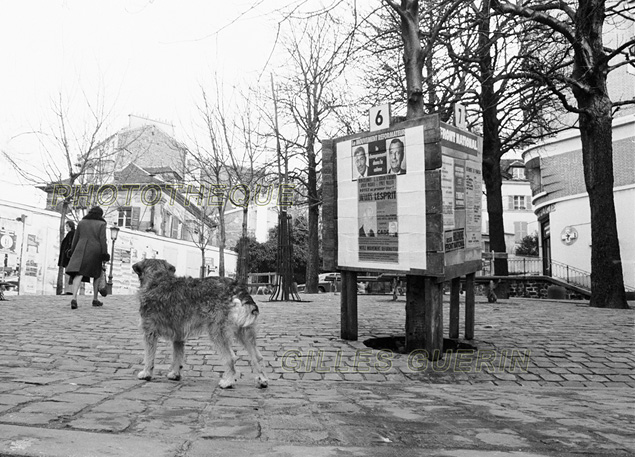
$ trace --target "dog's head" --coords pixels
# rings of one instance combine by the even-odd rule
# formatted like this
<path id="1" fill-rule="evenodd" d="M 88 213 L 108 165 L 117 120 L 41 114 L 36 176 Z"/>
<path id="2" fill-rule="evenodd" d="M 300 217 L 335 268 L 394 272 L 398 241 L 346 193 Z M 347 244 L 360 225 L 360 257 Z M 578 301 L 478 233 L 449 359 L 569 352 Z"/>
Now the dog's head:
<path id="1" fill-rule="evenodd" d="M 145 259 L 136 263 L 132 267 L 134 271 L 138 276 L 142 287 L 148 278 L 160 273 L 166 273 L 174 276 L 176 270 L 174 266 L 162 259 Z"/>
<path id="2" fill-rule="evenodd" d="M 223 279 L 231 289 L 233 308 L 231 312 L 234 322 L 240 327 L 246 327 L 254 324 L 259 314 L 259 309 L 249 292 L 248 288 L 243 284 L 230 279 Z"/>

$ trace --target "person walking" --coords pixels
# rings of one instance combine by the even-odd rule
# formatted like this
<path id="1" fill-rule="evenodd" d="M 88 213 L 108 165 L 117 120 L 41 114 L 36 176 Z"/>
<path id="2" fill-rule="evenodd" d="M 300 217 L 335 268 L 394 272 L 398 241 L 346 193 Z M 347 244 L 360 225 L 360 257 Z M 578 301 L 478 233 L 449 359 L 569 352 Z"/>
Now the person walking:
<path id="1" fill-rule="evenodd" d="M 59 267 L 66 269 L 70 260 L 71 256 L 71 252 L 73 239 L 75 234 L 75 225 L 74 221 L 68 220 L 65 225 L 67 230 L 68 230 L 61 244 L 60 249 L 58 264 Z M 68 282 L 64 281 L 64 291 L 68 290 L 67 289 L 67 285 L 71 285 L 72 283 L 70 277 Z M 68 291 L 65 294 L 71 294 L 73 293 Z"/>
<path id="2" fill-rule="evenodd" d="M 71 247 L 72 254 L 65 272 L 72 278 L 73 290 L 73 297 L 71 301 L 71 309 L 78 309 L 77 296 L 81 282 L 90 282 L 90 278 L 93 278 L 93 306 L 103 306 L 102 302 L 97 299 L 98 295 L 97 281 L 103 273 L 102 263 L 111 259 L 107 251 L 106 222 L 103 218 L 103 211 L 98 205 L 89 210 L 88 214 L 78 223 Z"/>

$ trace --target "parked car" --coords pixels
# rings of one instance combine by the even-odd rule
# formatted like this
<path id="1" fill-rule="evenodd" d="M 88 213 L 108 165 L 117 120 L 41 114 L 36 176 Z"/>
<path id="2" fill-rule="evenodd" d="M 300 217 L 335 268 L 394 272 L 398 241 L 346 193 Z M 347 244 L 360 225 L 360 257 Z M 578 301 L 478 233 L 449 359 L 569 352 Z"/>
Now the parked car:
<path id="1" fill-rule="evenodd" d="M 322 293 L 334 291 L 340 292 L 342 284 L 341 274 L 337 272 L 330 272 L 326 273 L 318 274 L 318 292 Z M 299 292 L 305 292 L 306 286 L 305 284 L 301 284 L 297 286 Z"/>

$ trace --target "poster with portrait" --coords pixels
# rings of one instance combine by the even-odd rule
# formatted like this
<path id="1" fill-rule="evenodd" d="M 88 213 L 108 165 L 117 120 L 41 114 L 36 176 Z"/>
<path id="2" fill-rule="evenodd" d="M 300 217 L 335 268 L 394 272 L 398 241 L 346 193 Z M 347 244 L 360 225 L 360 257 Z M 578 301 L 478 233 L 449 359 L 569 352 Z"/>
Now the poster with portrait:
<path id="1" fill-rule="evenodd" d="M 405 131 L 402 129 L 390 132 L 372 135 L 353 140 L 351 144 L 352 170 L 352 180 L 356 180 L 363 177 L 380 176 L 390 174 L 400 175 L 406 173 L 406 158 Z"/>
<path id="2" fill-rule="evenodd" d="M 400 271 L 423 270 L 426 266 L 425 154 L 423 126 L 419 125 L 380 133 L 367 133 L 353 139 L 345 140 L 336 144 L 338 195 L 337 219 L 338 229 L 338 264 L 343 267 L 357 268 L 366 271 Z"/>

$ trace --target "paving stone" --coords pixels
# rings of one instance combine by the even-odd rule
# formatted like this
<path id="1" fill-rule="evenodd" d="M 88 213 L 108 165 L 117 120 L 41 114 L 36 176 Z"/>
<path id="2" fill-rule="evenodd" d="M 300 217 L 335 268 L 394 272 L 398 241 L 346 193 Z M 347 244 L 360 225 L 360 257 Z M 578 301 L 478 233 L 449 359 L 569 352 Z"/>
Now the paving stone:
<path id="1" fill-rule="evenodd" d="M 217 386 L 222 364 L 206 338 L 196 338 L 186 344 L 186 376 L 178 383 L 164 378 L 170 365 L 171 347 L 162 341 L 157 351 L 156 376 L 150 383 L 135 379 L 144 358 L 134 297 L 113 297 L 109 307 L 98 314 L 86 306 L 76 315 L 66 311 L 66 300 L 59 297 L 38 298 L 38 308 L 48 319 L 37 318 L 30 312 L 32 297 L 18 297 L 10 308 L 3 308 L 3 319 L 14 324 L 0 329 L 0 450 L 0 455 L 10 455 L 23 448 L 38 456 L 35 439 L 42 450 L 49 440 L 57 451 L 46 453 L 55 457 L 74 451 L 79 455 L 127 455 L 111 448 L 119 443 L 136 446 L 135 455 L 178 455 L 186 457 L 201 455 L 244 455 L 246 450 L 253 455 L 338 455 L 344 449 L 353 455 L 400 456 L 418 455 L 445 456 L 626 455 L 633 450 L 629 427 L 635 396 L 635 357 L 627 350 L 632 344 L 634 324 L 627 311 L 593 309 L 563 302 L 513 300 L 477 305 L 475 345 L 481 354 L 495 353 L 494 368 L 477 370 L 473 360 L 468 370 L 458 369 L 456 353 L 419 371 L 408 368 L 408 354 L 393 354 L 390 369 L 381 373 L 373 363 L 360 363 L 360 354 L 374 361 L 378 352 L 365 347 L 362 341 L 375 335 L 403 335 L 404 313 L 403 301 L 394 303 L 384 297 L 360 296 L 360 341 L 350 342 L 339 340 L 339 295 L 321 294 L 311 302 L 294 305 L 257 300 L 261 309 L 259 342 L 270 381 L 269 389 L 257 389 L 244 359 L 239 363 L 242 376 L 233 389 L 223 390 Z M 329 371 L 283 369 L 281 360 L 287 350 L 318 354 Z M 512 365 L 512 354 L 529 354 L 527 365 Z M 92 441 L 92 454 L 73 443 Z"/>

